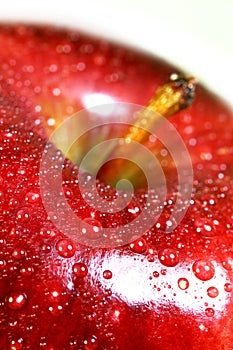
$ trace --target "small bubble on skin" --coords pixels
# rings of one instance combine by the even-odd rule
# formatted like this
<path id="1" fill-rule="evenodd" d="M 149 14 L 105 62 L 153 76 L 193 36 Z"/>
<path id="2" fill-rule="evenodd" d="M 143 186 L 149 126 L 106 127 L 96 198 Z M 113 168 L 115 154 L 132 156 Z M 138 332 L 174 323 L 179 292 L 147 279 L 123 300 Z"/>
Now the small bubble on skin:
<path id="1" fill-rule="evenodd" d="M 48 244 L 43 244 L 41 248 L 42 252 L 46 254 L 50 253 L 51 251 L 51 246 Z"/>
<path id="2" fill-rule="evenodd" d="M 45 228 L 42 228 L 40 231 L 40 235 L 44 237 L 45 238 L 49 238 L 55 235 L 55 233 L 49 229 Z"/>
<path id="3" fill-rule="evenodd" d="M 92 218 L 85 218 L 82 222 L 80 227 L 81 235 L 82 236 L 88 239 L 95 240 L 101 237 L 102 235 L 102 226 L 100 222 L 96 219 Z"/>
<path id="4" fill-rule="evenodd" d="M 27 223 L 29 221 L 30 217 L 28 211 L 24 209 L 20 209 L 20 211 L 19 209 L 16 215 L 16 220 L 21 223 Z"/>
<path id="5" fill-rule="evenodd" d="M 223 267 L 227 270 L 230 271 L 232 271 L 233 269 L 233 258 L 231 257 L 226 257 L 222 262 Z"/>
<path id="6" fill-rule="evenodd" d="M 207 290 L 207 292 L 208 296 L 212 298 L 216 298 L 219 294 L 219 292 L 217 288 L 215 287 L 209 287 Z"/>
<path id="7" fill-rule="evenodd" d="M 209 317 L 213 317 L 215 313 L 214 309 L 212 308 L 206 308 L 205 311 L 206 316 Z"/>
<path id="8" fill-rule="evenodd" d="M 142 254 L 146 252 L 147 248 L 147 244 L 145 239 L 143 238 L 138 238 L 140 239 L 133 241 L 135 242 L 130 243 L 129 246 L 130 250 L 134 252 L 135 253 Z"/>
<path id="9" fill-rule="evenodd" d="M 224 290 L 229 293 L 232 292 L 232 288 L 233 290 L 232 285 L 231 283 L 226 283 L 224 286 Z"/>
<path id="10" fill-rule="evenodd" d="M 98 348 L 98 341 L 96 336 L 92 336 L 89 338 L 84 340 L 83 343 L 83 350 L 97 350 Z"/>
<path id="11" fill-rule="evenodd" d="M 167 248 L 162 250 L 158 253 L 158 255 L 159 261 L 165 266 L 169 267 L 173 267 L 177 265 L 179 262 L 179 255 L 177 251 L 173 249 Z"/>
<path id="12" fill-rule="evenodd" d="M 9 350 L 19 350 L 23 349 L 23 338 L 19 338 L 17 339 L 11 340 Z"/>
<path id="13" fill-rule="evenodd" d="M 193 264 L 192 269 L 195 276 L 200 280 L 205 281 L 209 280 L 213 278 L 215 273 L 215 269 L 212 263 L 208 261 L 202 260 L 198 260 Z"/>
<path id="14" fill-rule="evenodd" d="M 20 270 L 20 274 L 25 277 L 28 277 L 32 275 L 34 271 L 33 267 L 28 266 L 26 267 L 22 267 Z"/>
<path id="15" fill-rule="evenodd" d="M 58 304 L 53 305 L 49 306 L 48 310 L 49 310 L 50 313 L 54 316 L 61 316 L 59 315 L 63 314 L 64 310 L 63 306 Z"/>
<path id="16" fill-rule="evenodd" d="M 22 308 L 25 304 L 27 297 L 27 295 L 25 293 L 17 291 L 10 293 L 6 298 L 6 303 L 7 307 L 8 307 L 13 310 L 17 310 Z"/>
<path id="17" fill-rule="evenodd" d="M 70 258 L 75 254 L 76 250 L 75 246 L 74 245 L 70 240 L 66 239 L 60 239 L 56 244 L 56 250 L 61 257 L 66 258 Z"/>
<path id="18" fill-rule="evenodd" d="M 201 236 L 206 237 L 212 237 L 216 236 L 216 228 L 212 221 L 207 219 L 202 219 L 201 217 L 200 219 L 196 219 L 194 222 L 194 227 L 196 228 L 196 232 L 200 234 Z"/>
<path id="19" fill-rule="evenodd" d="M 25 250 L 24 250 L 20 248 L 15 248 L 12 252 L 12 257 L 17 260 L 20 260 L 24 258 L 26 254 Z"/>
<path id="20" fill-rule="evenodd" d="M 0 271 L 3 271 L 5 269 L 6 265 L 6 261 L 1 259 L 0 262 Z"/>
<path id="21" fill-rule="evenodd" d="M 37 193 L 32 192 L 28 192 L 25 197 L 25 201 L 31 204 L 37 203 L 39 201 L 40 197 L 41 196 Z"/>
<path id="22" fill-rule="evenodd" d="M 158 271 L 154 271 L 153 274 L 154 277 L 157 278 L 159 277 L 159 272 Z"/>
<path id="23" fill-rule="evenodd" d="M 105 270 L 103 273 L 103 278 L 106 279 L 111 279 L 112 277 L 112 272 L 109 270 Z"/>
<path id="24" fill-rule="evenodd" d="M 88 272 L 88 270 L 87 266 L 83 263 L 75 263 L 72 268 L 72 270 L 75 276 L 78 277 L 82 278 L 86 276 Z"/>
<path id="25" fill-rule="evenodd" d="M 178 281 L 178 287 L 182 290 L 187 290 L 189 287 L 189 281 L 185 278 L 180 278 Z"/>

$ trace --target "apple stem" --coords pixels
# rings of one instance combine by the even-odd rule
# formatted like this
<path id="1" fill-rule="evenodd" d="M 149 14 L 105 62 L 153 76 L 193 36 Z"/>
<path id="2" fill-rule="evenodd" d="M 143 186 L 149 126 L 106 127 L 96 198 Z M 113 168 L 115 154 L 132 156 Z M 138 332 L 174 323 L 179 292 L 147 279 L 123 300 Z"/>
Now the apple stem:
<path id="1" fill-rule="evenodd" d="M 123 179 L 132 180 L 135 185 L 138 175 L 138 169 L 124 159 L 123 158 L 127 158 L 130 159 L 130 154 L 127 154 L 125 145 L 135 141 L 143 145 L 147 144 L 148 148 L 148 139 L 151 135 L 147 130 L 153 127 L 153 131 L 162 121 L 161 115 L 166 118 L 168 118 L 178 112 L 188 107 L 193 101 L 195 96 L 196 82 L 195 78 L 172 73 L 168 82 L 158 88 L 146 107 L 140 111 L 134 125 L 129 127 L 129 129 L 123 137 L 125 143 L 121 144 L 111 152 L 109 159 L 119 158 L 114 160 L 114 164 L 105 165 L 98 173 L 98 177 L 101 181 L 114 187 L 115 187 L 119 180 Z M 118 156 L 122 153 L 122 158 Z M 153 150 L 154 154 L 157 150 Z M 117 155 L 115 158 L 114 154 Z"/>

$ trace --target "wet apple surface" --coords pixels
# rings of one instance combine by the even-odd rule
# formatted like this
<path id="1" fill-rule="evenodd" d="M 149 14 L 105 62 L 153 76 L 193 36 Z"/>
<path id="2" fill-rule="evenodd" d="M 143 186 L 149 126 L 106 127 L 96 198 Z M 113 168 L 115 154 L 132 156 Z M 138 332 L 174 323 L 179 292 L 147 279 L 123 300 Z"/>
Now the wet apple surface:
<path id="1" fill-rule="evenodd" d="M 81 109 L 90 107 L 90 103 L 127 102 L 145 106 L 158 87 L 164 84 L 177 69 L 169 64 L 155 57 L 71 30 L 42 26 L 8 25 L 4 23 L 0 28 L 0 210 L 0 349 L 46 349 L 63 350 L 67 349 L 146 350 L 154 349 L 229 350 L 233 348 L 233 298 L 232 294 L 233 272 L 233 113 L 230 107 L 203 87 L 198 85 L 195 99 L 190 107 L 172 116 L 170 120 L 180 134 L 191 156 L 194 176 L 193 191 L 189 207 L 181 223 L 170 233 L 164 231 L 176 198 L 179 194 L 176 184 L 171 184 L 163 210 L 155 225 L 146 231 L 143 236 L 121 247 L 111 248 L 93 248 L 75 242 L 56 227 L 57 212 L 46 212 L 43 204 L 39 182 L 40 162 L 48 138 L 61 122 Z M 82 219 L 80 230 L 94 240 L 99 238 L 104 227 L 120 226 L 134 218 L 145 206 L 147 191 L 140 188 L 123 211 L 107 215 L 87 204 L 79 189 L 78 169 L 67 159 L 63 167 L 63 192 L 74 213 Z M 116 190 L 97 182 L 97 186 L 102 197 L 110 202 L 118 195 Z M 58 198 L 52 198 L 52 191 L 47 193 L 62 211 L 63 202 Z M 54 159 L 61 157 L 61 152 L 54 148 Z M 159 188 L 154 188 L 154 201 L 158 200 Z M 87 183 L 91 177 L 87 174 L 82 174 Z M 164 154 L 165 168 L 166 172 L 166 154 Z"/>

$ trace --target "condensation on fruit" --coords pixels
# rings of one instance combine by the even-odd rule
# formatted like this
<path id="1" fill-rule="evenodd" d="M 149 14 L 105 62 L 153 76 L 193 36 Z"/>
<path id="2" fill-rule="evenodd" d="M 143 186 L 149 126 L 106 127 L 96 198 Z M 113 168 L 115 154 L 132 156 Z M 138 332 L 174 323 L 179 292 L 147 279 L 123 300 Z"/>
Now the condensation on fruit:
<path id="1" fill-rule="evenodd" d="M 111 279 L 112 277 L 112 271 L 108 270 L 104 270 L 106 271 L 103 271 L 103 278 L 106 279 Z"/>
<path id="2" fill-rule="evenodd" d="M 206 316 L 209 317 L 213 317 L 215 313 L 215 310 L 212 308 L 206 308 L 205 311 Z"/>
<path id="3" fill-rule="evenodd" d="M 29 213 L 26 209 L 21 209 L 17 211 L 16 216 L 17 221 L 21 223 L 26 223 L 28 222 L 30 218 Z"/>
<path id="4" fill-rule="evenodd" d="M 196 218 L 194 222 L 194 226 L 196 230 L 196 232 L 200 234 L 202 236 L 207 238 L 216 236 L 216 227 L 213 221 L 214 220 L 212 220 L 205 218 Z"/>
<path id="5" fill-rule="evenodd" d="M 134 252 L 135 253 L 142 254 L 146 252 L 147 248 L 147 244 L 145 239 L 144 238 L 140 238 L 131 243 L 129 245 L 130 250 Z"/>
<path id="6" fill-rule="evenodd" d="M 178 287 L 182 290 L 187 290 L 189 286 L 189 282 L 188 279 L 187 279 L 183 277 L 181 278 L 179 278 L 178 281 Z"/>
<path id="7" fill-rule="evenodd" d="M 100 238 L 102 235 L 102 226 L 100 222 L 96 219 L 92 218 L 86 218 L 84 219 L 83 219 L 80 225 L 80 230 L 81 236 L 91 240 L 95 240 Z"/>
<path id="8" fill-rule="evenodd" d="M 23 345 L 24 341 L 23 338 L 19 337 L 21 338 L 14 339 L 13 338 L 10 342 L 9 350 L 19 350 L 23 349 Z"/>
<path id="9" fill-rule="evenodd" d="M 164 250 L 159 251 L 158 256 L 159 260 L 163 265 L 168 267 L 172 267 L 176 266 L 179 262 L 179 255 L 177 251 L 173 249 L 169 248 L 162 249 Z"/>
<path id="10" fill-rule="evenodd" d="M 198 260 L 193 264 L 192 269 L 194 274 L 198 279 L 203 281 L 207 281 L 213 278 L 215 274 L 215 268 L 213 264 L 209 261 L 202 260 Z"/>
<path id="11" fill-rule="evenodd" d="M 216 287 L 212 286 L 208 288 L 207 291 L 208 296 L 212 298 L 216 298 L 219 294 L 219 291 Z"/>
<path id="12" fill-rule="evenodd" d="M 83 349 L 86 350 L 94 350 L 98 349 L 98 341 L 97 337 L 93 335 L 88 338 L 84 340 L 83 345 Z"/>
<path id="13" fill-rule="evenodd" d="M 86 276 L 88 272 L 88 270 L 87 266 L 83 263 L 79 262 L 81 263 L 75 263 L 72 268 L 72 270 L 75 276 L 77 277 L 81 277 L 81 278 Z"/>
<path id="14" fill-rule="evenodd" d="M 66 258 L 70 258 L 74 255 L 76 251 L 76 247 L 75 247 L 74 243 L 67 239 L 60 239 L 56 244 L 56 250 L 61 257 Z"/>
<path id="15" fill-rule="evenodd" d="M 7 296 L 5 301 L 7 306 L 8 307 L 13 310 L 17 310 L 22 308 L 25 304 L 27 299 L 27 297 L 26 293 L 19 291 L 13 291 Z"/>

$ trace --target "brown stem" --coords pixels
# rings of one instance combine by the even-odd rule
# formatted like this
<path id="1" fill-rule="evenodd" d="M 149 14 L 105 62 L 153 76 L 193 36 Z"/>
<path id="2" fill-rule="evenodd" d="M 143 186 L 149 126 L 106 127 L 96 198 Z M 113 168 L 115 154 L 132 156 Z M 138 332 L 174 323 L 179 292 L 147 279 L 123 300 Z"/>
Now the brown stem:
<path id="1" fill-rule="evenodd" d="M 134 125 L 130 127 L 123 137 L 125 141 L 125 145 L 135 141 L 145 145 L 147 142 L 150 134 L 145 130 L 149 128 L 151 131 L 151 125 L 155 129 L 161 121 L 161 115 L 166 118 L 168 118 L 176 113 L 189 106 L 192 102 L 195 96 L 196 80 L 192 77 L 187 77 L 176 74 L 172 74 L 168 82 L 158 88 L 154 95 L 145 108 L 140 113 Z M 127 179 L 131 181 L 140 177 L 138 167 L 119 157 L 119 153 L 123 155 L 123 158 L 126 156 L 130 159 L 130 155 L 126 153 L 126 149 L 124 144 L 120 144 L 118 149 L 115 149 L 111 154 L 111 159 L 115 158 L 114 154 L 118 154 L 118 158 L 110 162 L 103 166 L 98 175 L 100 180 L 114 187 L 120 179 Z M 133 181 L 134 185 L 137 181 Z M 155 113 L 151 113 L 152 110 Z"/>

